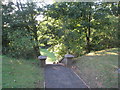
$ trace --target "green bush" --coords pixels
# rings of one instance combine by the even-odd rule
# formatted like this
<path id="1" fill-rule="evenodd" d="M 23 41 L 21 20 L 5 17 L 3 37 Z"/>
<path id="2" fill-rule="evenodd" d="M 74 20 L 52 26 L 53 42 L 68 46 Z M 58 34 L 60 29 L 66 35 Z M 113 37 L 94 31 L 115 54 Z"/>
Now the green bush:
<path id="1" fill-rule="evenodd" d="M 27 58 L 25 59 L 34 58 L 35 57 L 34 48 L 33 47 L 36 43 L 33 39 L 29 34 L 26 35 L 27 32 L 24 31 L 23 33 L 21 29 L 21 31 L 19 30 L 14 31 L 13 33 L 9 33 L 8 39 L 9 37 L 10 41 L 9 46 L 7 49 L 8 52 L 6 54 L 9 56 L 19 58 Z"/>

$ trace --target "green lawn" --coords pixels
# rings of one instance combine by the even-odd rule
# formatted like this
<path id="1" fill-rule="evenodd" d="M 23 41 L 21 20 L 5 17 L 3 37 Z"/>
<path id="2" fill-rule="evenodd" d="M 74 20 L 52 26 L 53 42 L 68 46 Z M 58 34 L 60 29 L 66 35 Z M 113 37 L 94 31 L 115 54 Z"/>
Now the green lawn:
<path id="1" fill-rule="evenodd" d="M 5 88 L 43 88 L 44 79 L 43 74 L 43 69 L 38 66 L 39 61 L 37 60 L 29 60 L 17 59 L 11 58 L 4 56 L 2 58 L 2 87 Z"/>
<path id="2" fill-rule="evenodd" d="M 40 53 L 45 56 L 47 56 L 47 60 L 48 62 L 52 62 L 56 61 L 56 57 L 55 57 L 54 53 L 51 52 L 46 49 L 40 49 Z"/>
<path id="3" fill-rule="evenodd" d="M 117 73 L 118 65 L 118 49 L 114 48 L 112 49 L 104 50 L 96 52 L 92 52 L 79 58 L 76 59 L 78 60 L 76 64 L 75 64 L 78 68 L 77 67 L 76 71 L 83 80 L 92 88 L 117 88 L 118 86 L 118 71 Z"/>
<path id="4" fill-rule="evenodd" d="M 0 54 L 0 90 L 2 89 L 2 56 Z"/>

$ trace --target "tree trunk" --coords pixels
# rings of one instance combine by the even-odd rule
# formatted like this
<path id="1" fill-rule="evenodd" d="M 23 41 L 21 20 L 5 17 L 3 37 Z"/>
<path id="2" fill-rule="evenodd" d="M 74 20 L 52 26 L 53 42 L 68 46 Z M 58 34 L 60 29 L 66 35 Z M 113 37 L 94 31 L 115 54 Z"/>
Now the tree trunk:
<path id="1" fill-rule="evenodd" d="M 34 50 L 37 57 L 41 55 L 39 50 L 38 39 L 37 40 L 38 36 L 37 33 L 37 29 L 35 25 L 33 26 L 34 30 L 34 35 L 35 41 L 38 43 L 34 46 Z"/>
<path id="2" fill-rule="evenodd" d="M 34 46 L 34 50 L 37 57 L 41 55 L 39 51 L 39 46 Z"/>
<path id="3" fill-rule="evenodd" d="M 90 41 L 90 37 L 91 31 L 90 29 L 91 25 L 90 27 L 91 16 L 91 12 L 89 11 L 88 19 L 89 25 L 88 24 L 86 35 L 87 33 L 86 37 L 87 43 L 86 49 L 87 48 L 86 52 L 89 53 L 90 53 L 91 49 Z M 90 6 L 90 11 L 91 9 L 91 4 Z"/>

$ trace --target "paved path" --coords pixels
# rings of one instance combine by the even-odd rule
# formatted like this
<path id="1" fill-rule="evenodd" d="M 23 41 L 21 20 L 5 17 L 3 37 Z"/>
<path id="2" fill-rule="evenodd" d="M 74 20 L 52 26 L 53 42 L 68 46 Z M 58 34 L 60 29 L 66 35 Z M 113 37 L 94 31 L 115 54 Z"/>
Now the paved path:
<path id="1" fill-rule="evenodd" d="M 87 86 L 81 81 L 83 80 L 80 80 L 76 74 L 70 69 L 60 65 L 46 65 L 45 70 L 45 88 L 87 88 Z"/>

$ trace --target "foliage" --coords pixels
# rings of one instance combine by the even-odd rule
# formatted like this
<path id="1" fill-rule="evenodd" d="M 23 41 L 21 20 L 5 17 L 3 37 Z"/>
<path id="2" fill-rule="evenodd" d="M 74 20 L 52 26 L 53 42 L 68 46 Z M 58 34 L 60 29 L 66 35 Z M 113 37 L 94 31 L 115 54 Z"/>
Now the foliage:
<path id="1" fill-rule="evenodd" d="M 40 56 L 39 47 L 43 47 L 51 49 L 56 55 L 58 57 L 62 57 L 67 53 L 74 54 L 72 55 L 78 56 L 82 55 L 91 51 L 94 51 L 109 48 L 117 47 L 120 45 L 119 42 L 119 34 L 117 34 L 118 26 L 118 15 L 119 17 L 118 10 L 118 3 L 114 2 L 108 2 L 110 3 L 102 2 L 57 2 L 52 4 L 46 5 L 43 6 L 45 7 L 39 7 L 38 4 L 37 4 L 33 2 L 29 3 L 29 2 L 24 4 L 20 2 L 14 3 L 11 2 L 3 6 L 2 10 L 3 12 L 3 25 L 2 23 L 3 31 L 3 36 L 2 34 L 3 42 L 2 41 L 3 49 L 3 54 L 9 54 L 16 57 L 22 56 L 28 58 L 26 57 L 32 56 L 29 58 L 36 56 Z M 44 15 L 44 19 L 41 21 L 36 20 L 39 15 Z"/>
<path id="2" fill-rule="evenodd" d="M 73 54 L 77 56 L 81 55 L 85 53 L 88 53 L 93 50 L 99 50 L 107 48 L 118 47 L 118 39 L 116 38 L 117 36 L 117 26 L 118 22 L 117 9 L 117 3 L 100 3 L 102 2 L 97 3 L 89 2 L 62 2 L 60 3 L 55 3 L 51 5 L 46 6 L 47 9 L 44 14 L 47 17 L 48 21 L 47 27 L 52 35 L 50 36 L 54 36 L 54 46 L 56 46 L 57 45 L 60 52 L 59 51 L 59 55 L 63 55 L 60 53 L 69 53 Z M 63 45 L 61 46 L 59 45 L 64 44 L 65 48 L 64 47 L 61 51 L 59 48 L 61 47 L 62 49 Z M 51 20 L 49 23 L 49 19 L 51 19 Z M 55 47 L 54 47 L 52 48 L 57 48 Z M 116 10 L 116 14 L 115 12 Z"/>
<path id="3" fill-rule="evenodd" d="M 37 31 L 38 31 L 37 27 L 38 21 L 37 22 L 36 18 L 42 11 L 42 9 L 41 8 L 37 8 L 35 4 L 33 3 L 28 3 L 24 4 L 20 3 L 17 2 L 17 5 L 11 2 L 10 1 L 7 5 L 3 5 L 3 35 L 3 54 L 9 54 L 10 56 L 19 57 L 23 57 L 28 58 L 35 57 L 39 55 L 40 55 L 38 43 L 38 38 Z"/>
<path id="4" fill-rule="evenodd" d="M 9 46 L 10 46 L 10 50 L 8 52 L 10 56 L 18 57 L 22 57 L 20 58 L 24 57 L 28 59 L 33 58 L 34 57 L 34 53 L 31 53 L 34 51 L 33 47 L 36 42 L 35 41 L 31 41 L 32 37 L 27 35 L 28 36 L 24 35 L 28 32 L 23 31 L 25 32 L 19 31 L 21 30 L 17 30 L 13 32 L 9 35 L 8 33 L 9 37 L 8 35 L 9 40 L 11 40 Z"/>

